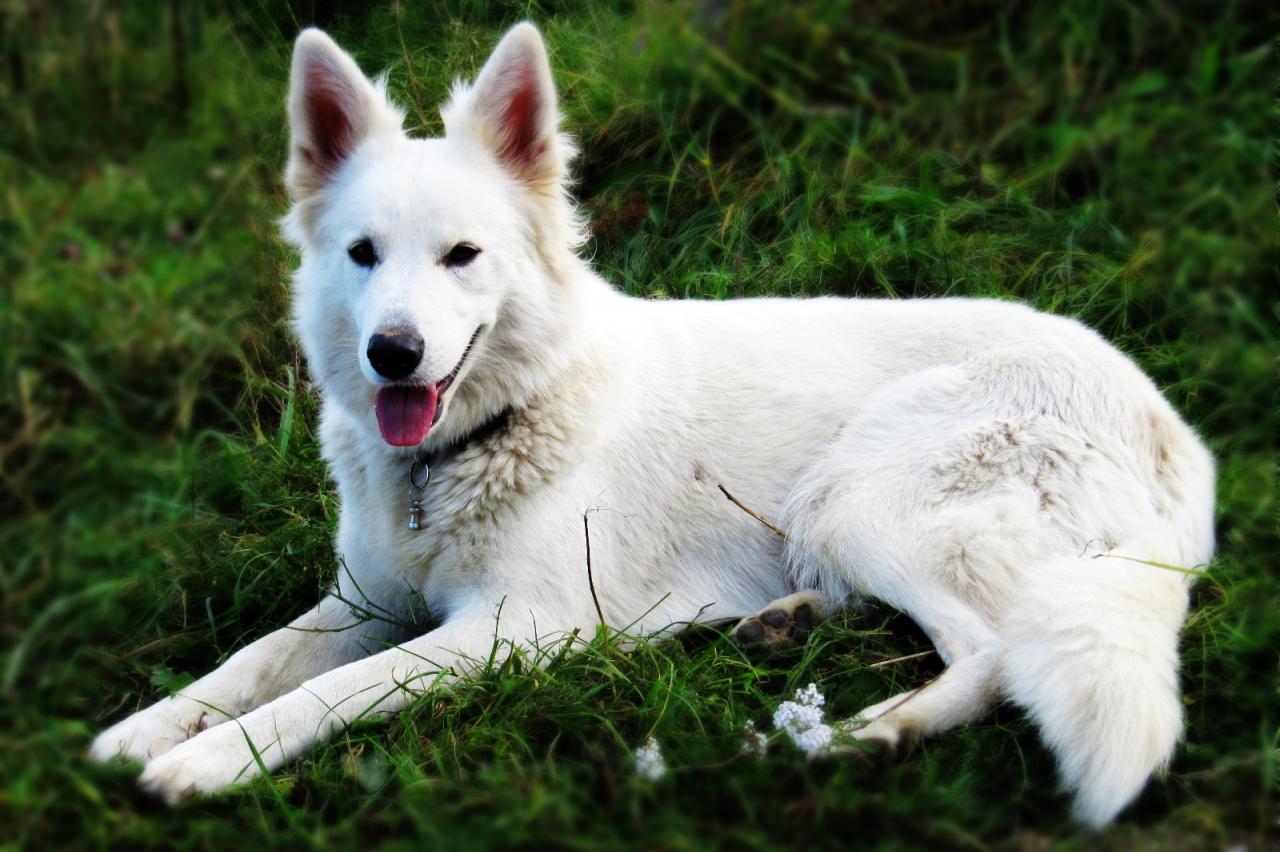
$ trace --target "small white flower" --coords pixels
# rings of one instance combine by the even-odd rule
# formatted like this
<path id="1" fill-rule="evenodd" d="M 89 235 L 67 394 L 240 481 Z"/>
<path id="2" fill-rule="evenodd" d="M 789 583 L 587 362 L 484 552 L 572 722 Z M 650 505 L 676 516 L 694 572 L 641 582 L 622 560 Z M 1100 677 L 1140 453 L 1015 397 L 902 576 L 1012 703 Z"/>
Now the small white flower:
<path id="1" fill-rule="evenodd" d="M 830 747 L 834 730 L 823 721 L 822 706 L 826 699 L 812 682 L 807 688 L 796 691 L 795 700 L 783 702 L 775 712 L 773 720 L 775 727 L 785 732 L 800 749 L 810 756 L 823 752 Z"/>
<path id="2" fill-rule="evenodd" d="M 833 736 L 833 730 L 830 725 L 820 724 L 800 732 L 792 732 L 792 737 L 796 745 L 808 755 L 815 755 L 826 751 L 830 746 Z"/>
<path id="3" fill-rule="evenodd" d="M 742 753 L 762 758 L 766 755 L 768 748 L 768 737 L 756 728 L 754 721 L 748 720 L 744 728 L 744 739 L 741 749 Z"/>
<path id="4" fill-rule="evenodd" d="M 651 781 L 655 781 L 661 778 L 667 770 L 660 746 L 656 738 L 651 736 L 642 746 L 635 751 L 635 768 L 637 775 Z"/>
<path id="5" fill-rule="evenodd" d="M 795 697 L 795 701 L 800 704 L 816 708 L 825 705 L 825 698 L 821 692 L 817 688 L 816 683 L 811 682 L 804 690 L 797 690 Z"/>

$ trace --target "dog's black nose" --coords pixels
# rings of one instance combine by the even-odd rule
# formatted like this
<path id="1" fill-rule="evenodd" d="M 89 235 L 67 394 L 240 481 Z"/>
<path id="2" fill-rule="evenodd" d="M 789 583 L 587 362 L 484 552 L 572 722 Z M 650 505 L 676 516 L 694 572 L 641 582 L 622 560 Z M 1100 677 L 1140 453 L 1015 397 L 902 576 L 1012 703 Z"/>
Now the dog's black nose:
<path id="1" fill-rule="evenodd" d="M 405 330 L 395 330 L 390 333 L 376 333 L 371 337 L 366 353 L 371 365 L 378 374 L 388 379 L 397 380 L 402 379 L 412 374 L 422 360 L 424 349 L 424 342 L 421 336 L 414 332 Z"/>

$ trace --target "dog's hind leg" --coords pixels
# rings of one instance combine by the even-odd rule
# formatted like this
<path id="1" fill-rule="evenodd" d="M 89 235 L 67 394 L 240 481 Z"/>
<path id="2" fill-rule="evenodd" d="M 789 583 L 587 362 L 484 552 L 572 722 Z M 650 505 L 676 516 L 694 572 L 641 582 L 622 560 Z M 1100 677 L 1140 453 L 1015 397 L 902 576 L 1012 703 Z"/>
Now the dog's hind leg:
<path id="1" fill-rule="evenodd" d="M 855 741 L 875 745 L 878 750 L 891 754 L 913 746 L 918 740 L 976 721 L 989 711 L 996 699 L 996 682 L 999 645 L 995 634 L 973 617 L 957 617 L 964 607 L 953 602 L 950 609 L 931 618 L 921 613 L 915 615 L 921 622 L 933 622 L 935 644 L 948 665 L 940 675 L 916 689 L 901 693 L 868 707 L 838 726 L 839 731 Z M 968 641 L 954 644 L 938 627 L 940 614 L 951 622 L 970 621 L 965 634 Z"/>
<path id="2" fill-rule="evenodd" d="M 873 742 L 890 754 L 918 739 L 975 721 L 986 713 L 996 700 L 1001 643 L 993 615 L 974 600 L 956 593 L 939 580 L 940 566 L 932 560 L 936 551 L 947 550 L 921 541 L 921 530 L 913 531 L 865 504 L 855 512 L 842 512 L 842 498 L 832 495 L 822 515 L 805 517 L 800 539 L 830 566 L 821 575 L 823 587 L 838 589 L 843 582 L 856 594 L 875 596 L 902 610 L 926 632 L 947 667 L 937 678 L 913 690 L 898 694 L 861 711 L 838 728 L 854 740 Z"/>
<path id="3" fill-rule="evenodd" d="M 993 705 L 1000 645 L 996 624 L 1010 574 L 1005 565 L 1020 548 L 1006 543 L 1028 538 L 1024 518 L 996 501 L 955 514 L 930 501 L 929 484 L 938 449 L 951 440 L 955 425 L 939 419 L 936 412 L 954 410 L 953 399 L 965 397 L 967 380 L 958 370 L 942 369 L 918 376 L 866 404 L 861 417 L 851 422 L 798 482 L 784 513 L 792 580 L 800 587 L 820 587 L 832 604 L 852 595 L 878 598 L 906 613 L 927 633 L 948 668 L 932 682 L 869 707 L 839 727 L 853 739 L 877 742 L 892 752 L 903 743 L 976 720 Z"/>

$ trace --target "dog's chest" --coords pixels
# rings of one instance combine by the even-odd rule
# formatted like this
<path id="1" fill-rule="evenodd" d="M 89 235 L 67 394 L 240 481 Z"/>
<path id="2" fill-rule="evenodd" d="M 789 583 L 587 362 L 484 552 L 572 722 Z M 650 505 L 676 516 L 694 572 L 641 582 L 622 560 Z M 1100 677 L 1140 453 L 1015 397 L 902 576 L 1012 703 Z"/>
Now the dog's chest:
<path id="1" fill-rule="evenodd" d="M 501 429 L 433 463 L 428 476 L 410 457 L 389 454 L 369 445 L 352 426 L 325 429 L 321 437 L 341 496 L 340 555 L 348 564 L 362 563 L 362 573 L 394 574 L 423 589 L 429 576 L 441 570 L 479 572 L 491 561 L 491 550 L 501 545 L 503 530 L 543 492 L 563 478 L 571 464 L 571 447 L 581 447 L 587 405 L 548 394 L 511 414 Z"/>
<path id="2" fill-rule="evenodd" d="M 563 464 L 563 455 L 522 416 L 513 416 L 513 422 L 500 434 L 435 463 L 428 469 L 411 458 L 386 458 L 334 465 L 342 501 L 343 524 L 364 533 L 361 538 L 374 537 L 393 544 L 402 565 L 432 558 L 442 549 L 462 539 L 477 544 L 486 539 L 488 531 L 501 526 L 504 514 L 512 510 L 513 503 L 544 485 Z"/>

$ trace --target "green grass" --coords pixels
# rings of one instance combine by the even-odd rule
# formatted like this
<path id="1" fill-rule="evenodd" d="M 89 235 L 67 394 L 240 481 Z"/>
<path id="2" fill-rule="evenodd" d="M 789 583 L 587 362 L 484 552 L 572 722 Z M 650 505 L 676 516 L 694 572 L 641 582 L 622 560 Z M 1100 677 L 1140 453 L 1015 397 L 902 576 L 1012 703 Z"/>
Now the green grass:
<path id="1" fill-rule="evenodd" d="M 219 3 L 183 17 L 188 107 L 176 83 L 171 3 L 105 4 L 29 13 L 5 6 L 0 94 L 0 540 L 0 844 L 7 846 L 516 846 L 546 841 L 564 847 L 875 846 L 1198 848 L 1275 843 L 1280 694 L 1276 502 L 1278 266 L 1274 162 L 1274 34 L 1246 4 L 896 2 L 794 8 L 762 1 L 661 7 L 406 2 L 352 12 L 320 0 L 288 6 L 265 0 L 242 7 Z M 1014 298 L 1088 322 L 1137 359 L 1208 441 L 1219 461 L 1218 556 L 1199 585 L 1182 644 L 1187 734 L 1170 770 L 1100 839 L 1075 836 L 1036 732 L 1010 707 L 893 765 L 811 764 L 783 743 L 763 762 L 737 756 L 744 722 L 762 725 L 797 686 L 816 680 L 841 715 L 936 674 L 931 657 L 871 667 L 928 647 L 906 618 L 880 609 L 825 624 L 802 652 L 749 657 L 711 630 L 625 655 L 609 640 L 533 674 L 519 657 L 467 684 L 434 693 L 387 727 L 359 727 L 243 793 L 168 811 L 135 792 L 130 769 L 92 766 L 82 757 L 93 732 L 215 666 L 226 655 L 312 605 L 336 568 L 330 546 L 337 506 L 314 442 L 316 400 L 285 324 L 290 256 L 277 237 L 288 46 L 298 25 L 319 20 L 371 71 L 387 67 L 415 131 L 439 132 L 436 108 L 454 74 L 473 74 L 504 27 L 525 16 L 540 23 L 550 43 L 569 129 L 583 141 L 579 193 L 594 224 L 590 252 L 600 270 L 626 292 L 663 298 L 832 293 L 881 297 L 976 295 Z M 661 741 L 672 773 L 654 785 L 635 778 L 629 753 L 651 733 Z"/>

